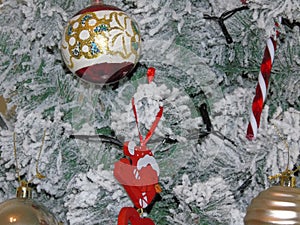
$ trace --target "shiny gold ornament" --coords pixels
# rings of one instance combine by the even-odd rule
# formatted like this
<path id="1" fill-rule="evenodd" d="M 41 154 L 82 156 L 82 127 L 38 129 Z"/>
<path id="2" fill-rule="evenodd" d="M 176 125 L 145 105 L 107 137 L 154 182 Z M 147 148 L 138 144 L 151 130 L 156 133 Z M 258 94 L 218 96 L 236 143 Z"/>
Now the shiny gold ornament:
<path id="1" fill-rule="evenodd" d="M 48 211 L 44 206 L 38 203 L 31 199 L 32 195 L 32 191 L 28 184 L 31 183 L 20 179 L 18 164 L 17 160 L 15 134 L 14 135 L 14 153 L 16 164 L 16 169 L 20 185 L 17 189 L 17 197 L 6 201 L 0 204 L 0 225 L 58 225 L 62 224 L 58 222 L 53 214 Z M 41 148 L 39 152 L 38 159 L 36 166 L 36 170 L 37 174 L 36 177 L 40 179 L 45 178 L 38 170 L 38 163 L 44 142 L 45 136 L 45 131 L 44 134 Z"/>
<path id="2" fill-rule="evenodd" d="M 260 193 L 257 197 L 252 200 L 250 205 L 247 210 L 246 216 L 244 220 L 245 225 L 286 225 L 300 225 L 300 189 L 295 188 L 295 178 L 293 174 L 297 171 L 292 171 L 287 169 L 282 173 L 268 178 L 273 179 L 280 178 L 280 185 L 271 187 L 264 191 Z"/>
<path id="3" fill-rule="evenodd" d="M 38 203 L 31 199 L 31 189 L 28 187 L 26 182 L 22 182 L 22 186 L 19 187 L 17 191 L 17 197 L 6 201 L 0 204 L 0 225 L 56 225 L 60 225 L 56 219 L 53 214 L 48 211 L 44 206 Z"/>
<path id="4" fill-rule="evenodd" d="M 246 216 L 244 220 L 246 225 L 271 225 L 280 224 L 284 225 L 293 224 L 293 225 L 300 224 L 300 189 L 296 188 L 279 186 L 273 186 L 262 192 L 255 198 L 252 201 L 249 207 L 248 207 Z"/>
<path id="5" fill-rule="evenodd" d="M 300 225 L 300 189 L 296 188 L 296 179 L 294 175 L 298 170 L 299 172 L 300 167 L 294 170 L 289 170 L 287 166 L 285 170 L 281 173 L 269 177 L 270 180 L 274 180 L 279 178 L 279 186 L 273 186 L 262 192 L 258 196 L 252 200 L 250 205 L 247 210 L 244 220 L 245 225 Z M 284 142 L 285 145 L 288 151 L 288 160 L 287 165 L 289 164 L 290 153 L 287 141 L 283 138 L 277 126 L 273 125 L 276 129 L 278 134 Z"/>

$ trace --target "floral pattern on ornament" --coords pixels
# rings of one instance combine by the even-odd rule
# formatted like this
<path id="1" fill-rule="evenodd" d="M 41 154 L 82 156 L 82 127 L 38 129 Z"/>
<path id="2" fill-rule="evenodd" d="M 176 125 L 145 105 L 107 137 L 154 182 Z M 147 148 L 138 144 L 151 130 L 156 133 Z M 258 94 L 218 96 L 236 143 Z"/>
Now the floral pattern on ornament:
<path id="1" fill-rule="evenodd" d="M 122 12 L 115 12 L 115 11 L 104 15 L 100 19 L 97 15 L 97 12 L 91 12 L 83 14 L 72 20 L 70 22 L 65 32 L 64 38 L 64 42 L 61 47 L 69 52 L 69 57 L 70 67 L 73 68 L 74 64 L 72 59 L 82 59 L 80 58 L 93 59 L 105 54 L 106 55 L 117 55 L 125 60 L 130 57 L 134 56 L 136 63 L 138 60 L 140 45 L 140 34 L 136 24 L 129 16 Z"/>

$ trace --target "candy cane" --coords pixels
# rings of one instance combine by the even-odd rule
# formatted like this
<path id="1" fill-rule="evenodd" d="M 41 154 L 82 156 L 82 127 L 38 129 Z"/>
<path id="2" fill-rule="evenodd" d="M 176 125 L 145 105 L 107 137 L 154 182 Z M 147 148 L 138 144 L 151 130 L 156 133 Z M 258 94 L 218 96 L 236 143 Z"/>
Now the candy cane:
<path id="1" fill-rule="evenodd" d="M 279 34 L 278 30 L 276 30 L 276 31 L 275 35 L 270 37 L 267 41 L 262 62 L 258 79 L 258 83 L 256 87 L 256 92 L 252 105 L 252 110 L 250 113 L 250 121 L 248 125 L 247 132 L 247 136 L 246 134 L 247 139 L 251 140 L 255 139 L 257 135 L 257 131 L 260 125 L 260 118 L 265 100 L 266 98 L 269 81 L 275 53 L 276 49 L 276 40 Z M 275 22 L 276 28 L 280 25 L 276 22 L 276 24 Z"/>

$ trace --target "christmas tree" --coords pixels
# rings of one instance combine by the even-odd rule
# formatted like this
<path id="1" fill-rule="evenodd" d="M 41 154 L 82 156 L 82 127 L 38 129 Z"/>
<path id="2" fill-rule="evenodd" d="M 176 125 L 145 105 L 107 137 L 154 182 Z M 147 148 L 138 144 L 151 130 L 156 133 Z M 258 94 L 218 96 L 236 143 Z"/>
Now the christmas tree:
<path id="1" fill-rule="evenodd" d="M 162 189 L 162 200 L 156 203 L 149 216 L 157 225 L 174 224 L 215 224 L 241 225 L 250 201 L 260 192 L 271 185 L 267 177 L 286 169 L 288 157 L 291 168 L 299 163 L 300 135 L 300 53 L 299 24 L 300 5 L 295 1 L 286 0 L 282 1 L 252 0 L 246 3 L 236 0 L 185 0 L 147 1 L 139 0 L 107 1 L 106 4 L 117 6 L 137 21 L 142 36 L 142 52 L 141 57 L 132 74 L 114 85 L 97 85 L 85 82 L 70 72 L 62 59 L 60 42 L 68 20 L 80 10 L 90 5 L 88 1 L 50 0 L 1 0 L 0 5 L 0 72 L 1 117 L 0 122 L 0 203 L 14 197 L 18 182 L 15 170 L 18 166 L 21 179 L 32 180 L 33 198 L 47 207 L 62 223 L 73 225 L 116 224 L 121 207 L 133 206 L 125 191 L 113 175 L 114 163 L 123 157 L 122 147 L 117 144 L 131 140 L 138 144 L 138 132 L 132 111 L 131 98 L 135 97 L 141 134 L 146 135 L 161 104 L 164 108 L 163 116 L 148 144 L 160 167 L 159 183 Z M 252 103 L 267 39 L 274 33 L 275 21 L 283 21 L 276 27 L 279 33 L 270 80 L 256 138 L 250 142 L 246 137 Z M 146 75 L 148 67 L 156 68 L 155 83 L 147 84 Z M 39 165 L 39 171 L 47 178 L 35 179 L 37 160 Z M 38 154 L 42 144 L 44 130 L 46 134 L 40 158 Z M 14 132 L 18 165 L 14 156 Z M 289 144 L 289 156 L 283 138 Z"/>

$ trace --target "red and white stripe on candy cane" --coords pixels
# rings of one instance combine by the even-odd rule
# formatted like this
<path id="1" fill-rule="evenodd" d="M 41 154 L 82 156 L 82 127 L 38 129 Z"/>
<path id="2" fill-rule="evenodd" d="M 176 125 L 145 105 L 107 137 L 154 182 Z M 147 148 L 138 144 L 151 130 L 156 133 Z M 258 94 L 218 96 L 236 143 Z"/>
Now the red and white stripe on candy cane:
<path id="1" fill-rule="evenodd" d="M 279 21 L 275 23 L 275 34 L 268 39 L 266 45 L 258 79 L 258 83 L 256 87 L 256 93 L 252 103 L 252 109 L 250 113 L 250 121 L 248 125 L 246 137 L 250 140 L 256 139 L 258 129 L 260 125 L 260 119 L 263 108 L 264 103 L 266 99 L 267 91 L 270 77 L 276 49 L 276 40 L 279 35 L 279 31 L 277 29 L 281 20 L 280 18 Z"/>

